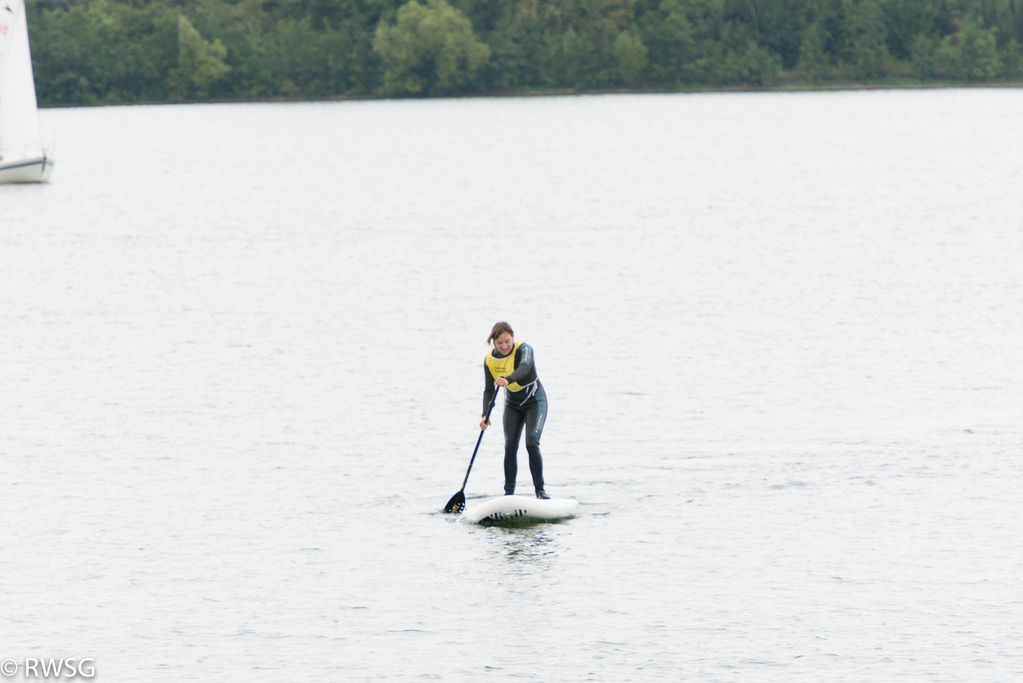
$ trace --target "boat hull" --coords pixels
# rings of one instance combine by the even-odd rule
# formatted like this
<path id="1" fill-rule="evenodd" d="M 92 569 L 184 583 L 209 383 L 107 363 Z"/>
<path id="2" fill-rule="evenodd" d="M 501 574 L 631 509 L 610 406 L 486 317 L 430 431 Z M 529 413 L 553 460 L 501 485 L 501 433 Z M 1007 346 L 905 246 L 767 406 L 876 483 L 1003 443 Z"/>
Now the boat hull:
<path id="1" fill-rule="evenodd" d="M 47 181 L 53 169 L 54 162 L 46 156 L 11 162 L 0 162 L 0 183 L 38 183 Z"/>
<path id="2" fill-rule="evenodd" d="M 502 496 L 487 501 L 477 506 L 467 508 L 462 514 L 463 520 L 470 523 L 488 524 L 521 522 L 554 521 L 574 517 L 578 508 L 578 502 L 573 499 L 548 499 L 544 500 L 523 496 Z"/>

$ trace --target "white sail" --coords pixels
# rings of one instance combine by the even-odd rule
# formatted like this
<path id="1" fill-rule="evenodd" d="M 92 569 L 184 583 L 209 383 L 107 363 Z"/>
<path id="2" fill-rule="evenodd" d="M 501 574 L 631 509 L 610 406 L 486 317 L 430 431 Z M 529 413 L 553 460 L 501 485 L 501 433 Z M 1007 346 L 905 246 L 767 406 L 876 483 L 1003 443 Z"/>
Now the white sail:
<path id="1" fill-rule="evenodd" d="M 0 182 L 38 182 L 46 180 L 52 168 L 52 162 L 45 154 L 38 121 L 37 102 L 30 52 L 26 11 L 24 0 L 0 0 Z"/>

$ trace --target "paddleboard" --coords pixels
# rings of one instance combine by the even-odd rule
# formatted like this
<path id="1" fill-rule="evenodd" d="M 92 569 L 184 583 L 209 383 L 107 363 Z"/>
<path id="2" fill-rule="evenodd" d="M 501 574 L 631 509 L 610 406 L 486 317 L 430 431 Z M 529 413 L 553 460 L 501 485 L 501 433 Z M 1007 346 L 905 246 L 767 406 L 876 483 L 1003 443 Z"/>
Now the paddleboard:
<path id="1" fill-rule="evenodd" d="M 491 499 L 479 505 L 466 508 L 462 514 L 463 520 L 469 523 L 479 523 L 483 524 L 522 521 L 551 521 L 573 517 L 576 513 L 579 503 L 574 499 L 563 498 L 542 500 L 534 497 L 506 495 Z"/>

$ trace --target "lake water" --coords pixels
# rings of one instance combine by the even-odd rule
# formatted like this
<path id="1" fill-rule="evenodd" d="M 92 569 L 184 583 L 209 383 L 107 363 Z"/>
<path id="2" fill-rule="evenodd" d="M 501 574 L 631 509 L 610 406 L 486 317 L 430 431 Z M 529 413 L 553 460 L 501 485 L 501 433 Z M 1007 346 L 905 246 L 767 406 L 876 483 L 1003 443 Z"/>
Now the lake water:
<path id="1" fill-rule="evenodd" d="M 58 144 L 57 169 L 47 186 L 0 186 L 0 595 L 0 659 L 91 658 L 102 681 L 654 681 L 773 682 L 1014 681 L 1023 676 L 1022 426 L 1023 89 L 957 90 L 582 96 L 578 97 L 159 106 L 43 110 L 42 123 Z M 471 526 L 440 510 L 461 485 L 478 434 L 486 335 L 500 319 L 532 346 L 551 407 L 542 443 L 549 494 L 578 499 L 581 514 L 562 523 L 511 528 Z M 466 489 L 470 505 L 502 493 L 502 438 L 496 429 L 486 432 Z M 523 447 L 519 488 L 531 490 Z"/>

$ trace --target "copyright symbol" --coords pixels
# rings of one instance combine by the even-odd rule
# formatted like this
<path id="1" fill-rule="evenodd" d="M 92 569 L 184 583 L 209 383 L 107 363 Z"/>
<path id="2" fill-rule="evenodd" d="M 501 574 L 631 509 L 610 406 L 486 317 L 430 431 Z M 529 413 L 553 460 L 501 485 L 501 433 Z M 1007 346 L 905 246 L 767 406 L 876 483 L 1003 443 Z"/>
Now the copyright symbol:
<path id="1" fill-rule="evenodd" d="M 0 674 L 6 677 L 13 677 L 17 672 L 19 667 L 15 660 L 9 658 L 0 662 Z"/>

